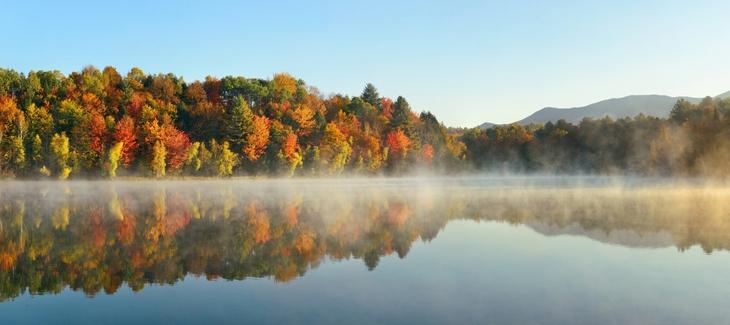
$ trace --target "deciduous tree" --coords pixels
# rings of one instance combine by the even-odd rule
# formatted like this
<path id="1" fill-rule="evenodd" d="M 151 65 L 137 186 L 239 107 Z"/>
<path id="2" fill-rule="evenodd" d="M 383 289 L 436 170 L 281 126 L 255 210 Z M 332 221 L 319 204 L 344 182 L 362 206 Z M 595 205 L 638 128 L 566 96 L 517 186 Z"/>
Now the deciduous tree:
<path id="1" fill-rule="evenodd" d="M 166 163 L 165 159 L 167 152 L 164 143 L 158 139 L 153 147 L 152 158 L 150 162 L 150 169 L 154 177 L 159 178 L 164 177 L 166 173 Z"/>
<path id="2" fill-rule="evenodd" d="M 51 151 L 53 155 L 54 168 L 54 172 L 57 174 L 59 179 L 66 179 L 70 174 L 72 170 L 69 164 L 70 155 L 69 140 L 67 136 L 63 133 L 59 134 L 55 134 L 51 141 Z"/>
<path id="3" fill-rule="evenodd" d="M 119 163 L 121 157 L 122 151 L 124 144 L 123 142 L 117 142 L 109 151 L 108 155 L 107 168 L 107 175 L 111 178 L 116 177 L 116 173 Z"/>
<path id="4" fill-rule="evenodd" d="M 255 116 L 253 119 L 251 133 L 247 135 L 243 151 L 249 161 L 255 161 L 259 159 L 264 152 L 269 142 L 270 130 L 270 120 L 263 116 Z"/>

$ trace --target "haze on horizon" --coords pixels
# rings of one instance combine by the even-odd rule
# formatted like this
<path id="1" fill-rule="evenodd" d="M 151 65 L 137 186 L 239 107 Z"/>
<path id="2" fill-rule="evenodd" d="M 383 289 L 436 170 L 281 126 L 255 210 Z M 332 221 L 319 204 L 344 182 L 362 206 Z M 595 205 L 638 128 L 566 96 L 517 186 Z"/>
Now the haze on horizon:
<path id="1" fill-rule="evenodd" d="M 59 70 L 67 74 L 86 65 L 117 67 L 122 74 L 136 65 L 148 73 L 169 72 L 181 75 L 188 81 L 205 78 L 207 74 L 270 78 L 275 72 L 288 72 L 319 88 L 324 93 L 360 94 L 365 83 L 372 82 L 385 97 L 406 96 L 415 111 L 432 111 L 445 125 L 472 127 L 485 121 L 504 123 L 516 121 L 543 107 L 578 107 L 603 99 L 636 94 L 658 94 L 700 97 L 719 94 L 730 89 L 730 76 L 724 68 L 730 55 L 730 44 L 723 41 L 730 31 L 726 16 L 730 3 L 721 1 L 654 1 L 614 1 L 601 4 L 562 0 L 548 3 L 472 1 L 461 1 L 457 3 L 405 1 L 394 3 L 383 1 L 353 3 L 280 1 L 275 3 L 221 1 L 216 3 L 157 1 L 152 4 L 134 0 L 121 3 L 25 1 L 5 4 L 0 19 L 0 27 L 6 31 L 0 58 L 1 66 L 27 73 L 31 70 Z"/>

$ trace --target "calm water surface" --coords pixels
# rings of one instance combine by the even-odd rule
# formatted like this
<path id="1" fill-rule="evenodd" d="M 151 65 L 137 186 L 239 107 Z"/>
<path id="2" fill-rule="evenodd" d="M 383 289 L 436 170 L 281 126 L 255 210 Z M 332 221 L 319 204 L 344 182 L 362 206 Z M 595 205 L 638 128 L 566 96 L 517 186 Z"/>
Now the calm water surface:
<path id="1" fill-rule="evenodd" d="M 0 324 L 76 323 L 365 323 L 627 324 L 726 324 L 730 295 L 730 187 L 656 179 L 560 178 L 503 178 L 259 181 L 83 182 L 0 182 Z"/>

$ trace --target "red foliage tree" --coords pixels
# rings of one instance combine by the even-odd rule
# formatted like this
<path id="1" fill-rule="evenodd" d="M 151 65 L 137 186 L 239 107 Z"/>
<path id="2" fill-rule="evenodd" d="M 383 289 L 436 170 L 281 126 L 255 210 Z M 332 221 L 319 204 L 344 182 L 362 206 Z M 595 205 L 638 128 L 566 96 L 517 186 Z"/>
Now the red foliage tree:
<path id="1" fill-rule="evenodd" d="M 135 127 L 133 119 L 128 116 L 124 116 L 117 124 L 113 137 L 115 142 L 124 142 L 122 149 L 121 160 L 126 168 L 135 160 L 135 152 L 138 147 L 137 138 L 135 132 Z"/>
<path id="2" fill-rule="evenodd" d="M 406 155 L 411 143 L 410 140 L 403 130 L 398 129 L 389 133 L 388 133 L 386 141 L 389 148 L 389 153 L 394 156 L 397 157 L 405 158 L 405 154 Z"/>
<path id="3" fill-rule="evenodd" d="M 100 113 L 94 112 L 91 116 L 89 122 L 89 147 L 94 154 L 99 157 L 102 157 L 104 152 L 105 146 L 107 142 L 108 134 L 104 117 Z"/>
<path id="4" fill-rule="evenodd" d="M 174 127 L 170 121 L 166 121 L 163 125 L 162 130 L 162 140 L 167 152 L 166 158 L 167 164 L 167 168 L 170 170 L 174 170 L 179 169 L 183 165 L 187 158 L 188 150 L 190 146 L 190 141 L 188 135 Z"/>
<path id="5" fill-rule="evenodd" d="M 145 94 L 139 92 L 135 92 L 131 97 L 127 105 L 126 109 L 126 113 L 135 119 L 139 117 L 142 111 L 142 108 L 146 102 L 146 98 Z"/>
<path id="6" fill-rule="evenodd" d="M 167 170 L 173 170 L 179 169 L 183 165 L 187 158 L 188 150 L 191 144 L 188 136 L 185 132 L 181 131 L 174 126 L 168 115 L 165 115 L 161 124 L 155 119 L 146 123 L 143 128 L 144 142 L 148 148 L 152 148 L 159 141 L 163 144 L 166 151 L 165 160 Z"/>

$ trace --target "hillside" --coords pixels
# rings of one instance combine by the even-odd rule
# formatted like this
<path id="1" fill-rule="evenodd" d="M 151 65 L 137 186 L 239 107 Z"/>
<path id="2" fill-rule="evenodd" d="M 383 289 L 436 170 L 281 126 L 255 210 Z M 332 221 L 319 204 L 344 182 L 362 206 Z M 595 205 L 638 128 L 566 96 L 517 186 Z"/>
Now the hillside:
<path id="1" fill-rule="evenodd" d="M 699 102 L 701 98 L 681 97 L 674 97 L 659 95 L 633 95 L 625 97 L 604 100 L 583 107 L 563 108 L 546 107 L 519 121 L 516 122 L 523 125 L 534 123 L 545 123 L 549 121 L 556 121 L 562 119 L 572 123 L 579 123 L 582 119 L 587 117 L 594 118 L 601 118 L 608 116 L 615 118 L 632 117 L 641 113 L 652 116 L 661 117 L 667 117 L 672 108 L 677 101 L 682 98 L 693 103 Z"/>
<path id="2" fill-rule="evenodd" d="M 661 95 L 633 95 L 625 97 L 603 100 L 586 106 L 569 108 L 564 108 L 546 107 L 541 109 L 521 120 L 514 122 L 523 125 L 528 125 L 534 123 L 545 123 L 549 121 L 557 121 L 562 119 L 575 124 L 579 123 L 582 119 L 587 117 L 594 118 L 601 118 L 608 116 L 615 118 L 632 117 L 642 113 L 646 115 L 660 117 L 668 117 L 669 113 L 676 102 L 680 99 L 684 99 L 692 103 L 697 103 L 701 101 L 701 98 L 684 97 L 676 97 Z M 487 122 L 479 125 L 479 129 L 487 129 L 497 125 L 492 123 Z M 715 97 L 719 98 L 725 98 L 730 97 L 730 91 L 729 91 Z"/>

